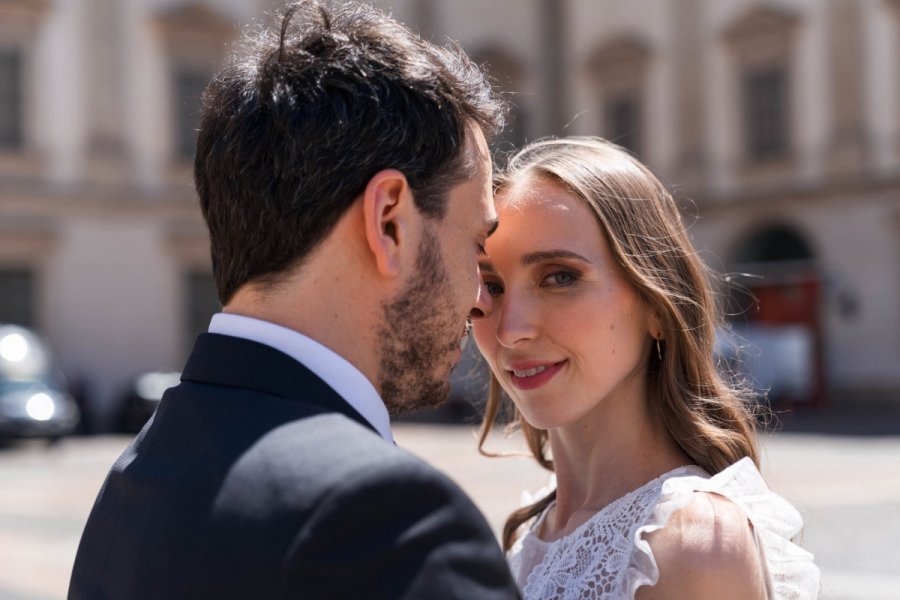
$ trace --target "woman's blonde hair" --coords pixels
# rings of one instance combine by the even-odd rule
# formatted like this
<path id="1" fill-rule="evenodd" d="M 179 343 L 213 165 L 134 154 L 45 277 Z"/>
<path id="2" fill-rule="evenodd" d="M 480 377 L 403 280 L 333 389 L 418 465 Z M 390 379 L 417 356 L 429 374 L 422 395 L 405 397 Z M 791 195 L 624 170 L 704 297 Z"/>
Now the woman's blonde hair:
<path id="1" fill-rule="evenodd" d="M 625 277 L 659 319 L 662 330 L 660 353 L 654 347 L 648 363 L 648 398 L 651 409 L 689 458 L 710 473 L 716 473 L 745 456 L 757 463 L 755 406 L 735 380 L 720 369 L 714 354 L 717 328 L 723 324 L 708 270 L 697 255 L 671 194 L 646 167 L 617 145 L 598 138 L 574 137 L 533 142 L 514 155 L 496 181 L 496 192 L 537 177 L 556 182 L 591 208 Z M 521 525 L 544 510 L 555 499 L 555 491 L 535 503 L 511 513 L 503 532 L 503 546 L 509 550 Z M 516 420 L 533 455 L 542 466 L 552 471 L 554 467 L 548 452 L 548 431 L 532 428 L 516 410 Z M 500 410 L 500 385 L 492 375 L 486 410 L 479 437 L 479 450 L 488 455 L 483 447 Z"/>

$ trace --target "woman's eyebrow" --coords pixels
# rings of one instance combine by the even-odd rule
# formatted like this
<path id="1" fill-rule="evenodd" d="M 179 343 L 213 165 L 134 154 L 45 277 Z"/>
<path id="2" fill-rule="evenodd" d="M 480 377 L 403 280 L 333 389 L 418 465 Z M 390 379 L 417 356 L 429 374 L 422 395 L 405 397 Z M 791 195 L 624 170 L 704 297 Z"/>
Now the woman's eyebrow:
<path id="1" fill-rule="evenodd" d="M 523 265 L 528 266 L 548 260 L 561 259 L 576 259 L 588 263 L 592 262 L 583 256 L 572 251 L 559 249 L 559 250 L 540 251 L 527 254 L 522 257 L 521 261 Z"/>

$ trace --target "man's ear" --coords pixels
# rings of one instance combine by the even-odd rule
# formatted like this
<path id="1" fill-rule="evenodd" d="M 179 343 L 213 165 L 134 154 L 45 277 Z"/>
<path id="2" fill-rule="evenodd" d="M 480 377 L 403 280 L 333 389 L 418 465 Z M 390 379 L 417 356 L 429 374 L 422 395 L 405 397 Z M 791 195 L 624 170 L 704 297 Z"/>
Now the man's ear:
<path id="1" fill-rule="evenodd" d="M 362 197 L 366 238 L 368 246 L 374 257 L 378 271 L 385 276 L 394 277 L 401 273 L 404 254 L 411 249 L 411 235 L 415 220 L 419 216 L 414 204 L 412 193 L 405 175 L 396 169 L 387 169 L 378 172 L 369 180 Z"/>

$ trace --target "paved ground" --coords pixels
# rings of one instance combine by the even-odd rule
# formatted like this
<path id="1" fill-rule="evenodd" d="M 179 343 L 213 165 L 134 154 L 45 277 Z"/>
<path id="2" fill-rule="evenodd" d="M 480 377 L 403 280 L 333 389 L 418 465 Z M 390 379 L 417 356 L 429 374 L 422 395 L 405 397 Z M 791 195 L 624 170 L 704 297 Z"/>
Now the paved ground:
<path id="1" fill-rule="evenodd" d="M 764 445 L 766 472 L 770 485 L 791 500 L 802 511 L 806 524 L 804 545 L 815 553 L 823 574 L 823 598 L 836 600 L 900 598 L 900 461 L 900 434 L 852 435 L 786 432 L 767 436 Z M 130 439 L 122 436 L 69 439 L 53 447 L 28 442 L 0 450 L 0 600 L 40 600 L 64 597 L 81 529 L 107 469 Z M 548 477 L 527 458 L 486 459 L 476 454 L 473 430 L 467 427 L 404 424 L 396 426 L 397 443 L 445 470 L 469 492 L 497 530 L 510 509 L 519 505 L 522 490 L 533 490 L 545 484 Z M 509 453 L 523 448 L 514 440 L 494 439 L 488 449 Z"/>

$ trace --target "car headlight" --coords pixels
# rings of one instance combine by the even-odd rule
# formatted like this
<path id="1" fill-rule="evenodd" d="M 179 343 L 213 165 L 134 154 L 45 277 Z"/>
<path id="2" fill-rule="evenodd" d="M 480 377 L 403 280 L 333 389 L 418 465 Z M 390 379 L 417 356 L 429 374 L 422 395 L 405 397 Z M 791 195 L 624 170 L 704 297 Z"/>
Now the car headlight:
<path id="1" fill-rule="evenodd" d="M 56 406 L 52 397 L 45 392 L 39 392 L 31 396 L 26 403 L 26 411 L 29 416 L 38 421 L 46 421 L 52 418 L 56 411 Z"/>
<path id="2" fill-rule="evenodd" d="M 18 333 L 11 333 L 0 338 L 0 358 L 15 363 L 23 361 L 27 356 L 29 352 L 29 346 L 25 337 Z"/>

